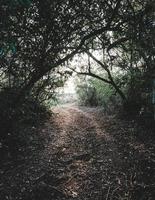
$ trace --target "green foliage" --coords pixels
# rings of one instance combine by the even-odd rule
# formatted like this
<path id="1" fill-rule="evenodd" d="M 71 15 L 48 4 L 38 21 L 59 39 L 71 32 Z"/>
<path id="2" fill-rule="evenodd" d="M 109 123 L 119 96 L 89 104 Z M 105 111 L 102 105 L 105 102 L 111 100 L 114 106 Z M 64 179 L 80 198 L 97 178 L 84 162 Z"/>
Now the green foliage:
<path id="1" fill-rule="evenodd" d="M 91 81 L 90 79 L 90 84 L 95 88 L 96 92 L 96 96 L 98 103 L 98 105 L 102 105 L 104 106 L 109 103 L 114 95 L 115 91 L 114 88 L 113 88 L 109 85 L 105 83 L 104 83 L 99 80 L 92 79 Z"/>
<path id="2" fill-rule="evenodd" d="M 95 88 L 91 86 L 86 84 L 86 83 L 82 84 L 81 83 L 78 87 L 77 85 L 77 91 L 79 102 L 82 105 L 93 106 L 97 106 L 98 104 L 96 97 L 96 92 Z"/>
<path id="3" fill-rule="evenodd" d="M 92 106 L 102 106 L 106 112 L 110 112 L 114 109 L 117 104 L 117 106 L 121 104 L 120 98 L 116 93 L 114 88 L 110 85 L 99 80 L 94 78 L 90 78 L 85 82 L 82 80 L 79 81 L 79 83 L 77 83 L 77 91 L 79 102 L 79 104 L 83 105 Z"/>

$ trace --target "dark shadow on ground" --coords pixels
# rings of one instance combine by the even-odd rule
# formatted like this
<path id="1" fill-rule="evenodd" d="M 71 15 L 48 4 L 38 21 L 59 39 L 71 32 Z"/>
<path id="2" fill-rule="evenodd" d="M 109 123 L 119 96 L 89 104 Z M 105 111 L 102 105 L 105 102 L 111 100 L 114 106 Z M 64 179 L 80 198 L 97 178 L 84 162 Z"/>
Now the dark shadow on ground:
<path id="1" fill-rule="evenodd" d="M 19 164 L 16 159 L 13 164 L 8 162 L 7 165 L 2 165 L 1 169 L 0 196 L 3 200 L 9 199 L 36 200 L 70 200 L 74 199 L 79 200 L 99 200 L 103 199 L 110 200 L 120 199 L 133 200 L 153 200 L 155 194 L 154 175 L 155 163 L 154 144 L 149 140 L 141 142 L 136 138 L 136 131 L 141 129 L 137 129 L 135 125 L 132 121 L 126 121 L 117 119 L 113 116 L 105 116 L 101 109 L 89 108 L 65 107 L 67 108 L 57 108 L 55 111 L 55 116 L 46 122 L 38 132 L 43 139 L 43 148 L 38 149 L 38 146 L 32 144 L 28 156 L 26 153 L 23 161 L 19 159 Z M 35 153 L 30 155 L 30 151 Z"/>

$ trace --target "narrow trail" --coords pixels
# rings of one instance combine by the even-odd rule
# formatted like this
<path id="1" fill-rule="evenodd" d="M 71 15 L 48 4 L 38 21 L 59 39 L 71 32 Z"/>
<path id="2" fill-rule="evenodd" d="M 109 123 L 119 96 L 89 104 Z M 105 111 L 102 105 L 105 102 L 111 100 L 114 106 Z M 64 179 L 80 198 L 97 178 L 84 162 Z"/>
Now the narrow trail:
<path id="1" fill-rule="evenodd" d="M 137 141 L 133 134 L 133 125 L 128 122 L 123 122 L 109 116 L 105 116 L 101 110 L 96 108 L 79 107 L 71 106 L 63 106 L 52 109 L 54 114 L 43 126 L 39 128 L 38 133 L 44 140 L 44 147 L 36 152 L 35 147 L 31 146 L 35 153 L 31 155 L 25 156 L 25 161 L 19 162 L 15 161 L 15 166 L 10 164 L 6 167 L 0 168 L 0 200 L 89 200 L 154 200 L 155 192 L 154 176 L 155 162 L 154 146 Z"/>
<path id="2" fill-rule="evenodd" d="M 75 107 L 59 107 L 54 109 L 54 112 L 57 116 L 54 123 L 52 128 L 54 132 L 53 139 L 47 143 L 47 147 L 44 152 L 43 156 L 44 159 L 46 154 L 47 160 L 50 156 L 50 164 L 53 159 L 53 168 L 54 170 L 56 165 L 61 166 L 62 164 L 62 168 L 57 167 L 57 171 L 56 172 L 60 180 L 63 180 L 58 187 L 68 199 L 76 198 L 79 199 L 83 199 L 83 194 L 85 194 L 84 199 L 92 199 L 109 198 L 107 195 L 110 186 L 104 187 L 108 183 L 109 175 L 110 175 L 109 171 L 112 171 L 115 165 L 115 169 L 119 167 L 120 161 L 119 154 L 116 149 L 117 149 L 116 144 L 114 144 L 114 140 L 100 125 L 97 121 L 93 115 L 92 109 L 88 108 L 83 111 L 82 109 Z M 50 123 L 49 121 L 46 125 L 49 132 Z"/>

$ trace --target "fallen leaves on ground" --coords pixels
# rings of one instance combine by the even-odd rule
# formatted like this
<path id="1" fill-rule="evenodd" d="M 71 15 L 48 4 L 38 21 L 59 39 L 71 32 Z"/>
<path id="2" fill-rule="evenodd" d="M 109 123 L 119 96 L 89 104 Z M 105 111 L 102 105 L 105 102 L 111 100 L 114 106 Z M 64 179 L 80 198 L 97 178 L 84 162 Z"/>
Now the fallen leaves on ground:
<path id="1" fill-rule="evenodd" d="M 103 199 L 108 200 L 141 200 L 153 200 L 155 193 L 155 144 L 149 140 L 143 141 L 138 140 L 135 136 L 135 124 L 131 121 L 120 120 L 113 116 L 105 116 L 101 109 L 81 107 L 56 107 L 54 110 L 55 114 L 46 122 L 44 126 L 38 129 L 38 133 L 43 139 L 44 147 L 39 150 L 35 151 L 35 144 L 29 148 L 29 154 L 19 159 L 19 161 L 16 160 L 1 164 L 0 173 L 0 200 L 16 200 L 20 199 L 25 200 L 56 200 L 60 199 L 69 200 L 73 199 L 82 200 L 99 200 Z M 35 152 L 31 156 L 31 151 Z M 138 130 L 144 131 L 142 128 Z"/>

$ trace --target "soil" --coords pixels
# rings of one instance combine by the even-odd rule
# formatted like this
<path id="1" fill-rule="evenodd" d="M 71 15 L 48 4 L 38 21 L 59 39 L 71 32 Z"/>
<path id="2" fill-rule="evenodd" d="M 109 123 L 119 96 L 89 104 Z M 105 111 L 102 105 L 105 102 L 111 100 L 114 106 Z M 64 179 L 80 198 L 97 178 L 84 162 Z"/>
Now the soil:
<path id="1" fill-rule="evenodd" d="M 51 117 L 43 126 L 37 129 L 37 134 L 43 139 L 41 144 L 33 143 L 28 149 L 27 153 L 22 156 L 11 159 L 0 164 L 0 200 L 72 200 L 136 200 L 155 200 L 155 144 L 151 136 L 149 137 L 149 130 L 145 130 L 139 126 L 132 120 L 128 121 L 119 119 L 115 116 L 109 116 L 104 114 L 101 108 L 94 108 L 70 106 L 60 106 L 53 109 L 54 114 Z M 146 137 L 141 137 L 144 133 Z"/>

